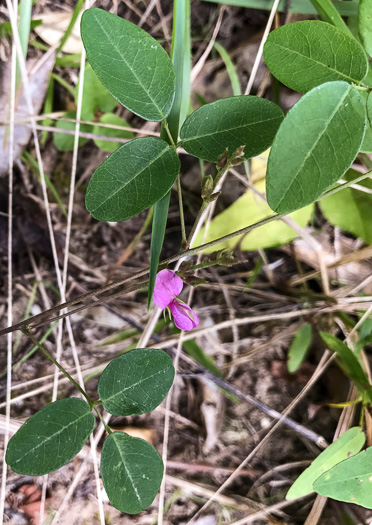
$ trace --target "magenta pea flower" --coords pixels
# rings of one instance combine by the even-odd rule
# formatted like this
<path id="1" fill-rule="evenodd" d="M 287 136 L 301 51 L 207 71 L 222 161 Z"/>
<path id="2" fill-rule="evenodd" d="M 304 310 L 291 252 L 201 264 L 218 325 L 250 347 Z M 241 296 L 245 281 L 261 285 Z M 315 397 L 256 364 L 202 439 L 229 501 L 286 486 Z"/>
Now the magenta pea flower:
<path id="1" fill-rule="evenodd" d="M 166 269 L 159 272 L 156 278 L 153 297 L 156 305 L 162 309 L 169 309 L 173 317 L 175 325 L 180 329 L 186 331 L 195 328 L 199 322 L 199 318 L 189 306 L 177 299 L 183 288 L 183 280 L 175 274 L 175 272 Z"/>

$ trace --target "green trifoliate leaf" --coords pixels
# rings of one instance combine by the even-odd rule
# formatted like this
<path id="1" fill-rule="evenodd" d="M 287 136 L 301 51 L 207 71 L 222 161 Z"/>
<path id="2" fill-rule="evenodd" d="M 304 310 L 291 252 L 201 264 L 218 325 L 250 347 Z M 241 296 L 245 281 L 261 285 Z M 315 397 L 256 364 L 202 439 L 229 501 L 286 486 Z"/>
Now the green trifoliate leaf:
<path id="1" fill-rule="evenodd" d="M 364 51 L 360 44 L 349 34 L 325 22 L 319 21 L 303 21 L 292 23 L 281 27 L 270 34 L 264 46 L 264 59 L 271 72 L 284 84 L 294 90 L 304 93 L 323 83 L 340 80 L 357 84 L 366 76 L 368 69 L 368 62 Z"/>
<path id="2" fill-rule="evenodd" d="M 47 406 L 26 421 L 9 442 L 6 454 L 6 462 L 16 473 L 33 476 L 43 475 L 55 471 L 70 461 L 78 453 L 93 430 L 95 419 L 88 404 L 83 400 L 76 398 L 59 400 Z"/>
<path id="3" fill-rule="evenodd" d="M 352 503 L 368 508 L 372 508 L 372 446 L 366 450 L 339 463 L 319 477 L 313 485 L 313 489 L 321 495 L 332 498 L 336 500 Z"/>
<path id="4" fill-rule="evenodd" d="M 372 57 L 372 0 L 360 0 L 359 5 L 358 17 L 358 21 L 359 33 L 365 49 L 369 56 Z"/>
<path id="5" fill-rule="evenodd" d="M 189 153 L 207 161 L 216 162 L 227 148 L 230 155 L 241 146 L 244 146 L 244 157 L 248 159 L 261 153 L 270 146 L 283 118 L 283 113 L 277 105 L 265 99 L 245 95 L 225 98 L 203 106 L 195 111 L 184 123 L 180 132 L 183 147 Z"/>
<path id="6" fill-rule="evenodd" d="M 163 464 L 160 455 L 149 443 L 139 438 L 134 438 L 120 432 L 114 432 L 108 436 L 103 447 L 101 459 L 101 473 L 104 486 L 108 496 L 114 507 L 123 512 L 131 514 L 136 514 L 147 508 L 153 501 L 160 487 L 163 475 Z"/>
<path id="7" fill-rule="evenodd" d="M 133 140 L 123 145 L 99 166 L 91 178 L 86 195 L 86 208 L 97 220 L 114 221 L 126 220 L 138 214 L 158 201 L 169 191 L 176 180 L 181 166 L 177 155 L 165 141 L 152 137 L 146 137 Z"/>
<path id="8" fill-rule="evenodd" d="M 173 64 L 165 51 L 158 42 L 146 32 L 132 23 L 100 9 L 94 8 L 85 11 L 82 18 L 81 31 L 83 41 L 89 62 L 102 83 L 108 90 L 122 105 L 143 118 L 150 121 L 161 121 L 168 115 L 171 109 L 175 92 L 175 76 Z"/>
<path id="9" fill-rule="evenodd" d="M 302 497 L 314 491 L 313 486 L 314 481 L 325 472 L 352 455 L 357 454 L 363 446 L 365 441 L 365 436 L 362 430 L 358 427 L 353 427 L 347 431 L 334 442 L 315 459 L 312 463 L 296 480 L 286 495 L 286 499 L 290 500 Z"/>
<path id="10" fill-rule="evenodd" d="M 303 97 L 299 101 L 288 113 L 275 138 L 269 157 L 266 181 L 268 203 L 273 210 L 279 213 L 291 212 L 315 201 L 328 189 L 334 185 L 350 166 L 360 149 L 364 137 L 366 121 L 365 116 L 365 105 L 357 90 L 345 82 L 329 82 L 313 89 Z"/>
<path id="11" fill-rule="evenodd" d="M 98 392 L 104 407 L 109 413 L 119 416 L 125 416 L 150 412 L 161 403 L 171 386 L 174 378 L 174 369 L 172 359 L 164 351 L 156 349 L 135 349 L 113 360 L 105 369 L 99 381 Z"/>

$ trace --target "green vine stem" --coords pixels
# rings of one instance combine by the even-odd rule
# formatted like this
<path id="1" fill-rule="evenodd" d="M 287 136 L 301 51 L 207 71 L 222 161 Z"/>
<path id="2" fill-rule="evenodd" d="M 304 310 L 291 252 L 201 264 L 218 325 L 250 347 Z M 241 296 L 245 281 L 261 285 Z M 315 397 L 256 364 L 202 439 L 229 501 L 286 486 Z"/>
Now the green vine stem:
<path id="1" fill-rule="evenodd" d="M 0 336 L 18 330 L 22 330 L 27 325 L 37 326 L 46 322 L 61 318 L 61 315 L 51 319 L 51 314 L 67 307 L 71 306 L 105 292 L 109 291 L 136 279 L 145 276 L 149 273 L 149 268 L 146 268 L 130 276 L 108 284 L 90 292 L 81 295 L 71 300 L 53 307 L 24 321 L 15 324 L 0 331 Z M 165 266 L 180 259 L 194 255 L 219 244 L 241 235 L 248 233 L 261 226 L 265 225 L 286 215 L 287 214 L 275 214 L 262 220 L 222 237 L 199 246 L 181 252 L 162 261 L 159 266 Z M 324 193 L 317 201 L 317 202 L 344 189 L 349 187 L 371 177 L 372 172 L 367 172 L 353 180 L 343 184 Z M 96 302 L 95 303 L 81 306 L 62 315 L 65 317 L 78 311 L 98 305 L 100 303 Z M 129 288 L 111 296 L 110 299 L 117 295 L 122 295 L 144 286 L 147 283 L 142 283 L 137 287 Z"/>
<path id="2" fill-rule="evenodd" d="M 43 346 L 33 335 L 30 331 L 30 329 L 28 326 L 24 326 L 21 330 L 26 336 L 30 338 L 33 343 L 38 347 L 51 362 L 67 377 L 80 392 L 86 399 L 92 409 L 95 403 L 90 397 L 80 386 L 72 377 L 63 367 Z"/>

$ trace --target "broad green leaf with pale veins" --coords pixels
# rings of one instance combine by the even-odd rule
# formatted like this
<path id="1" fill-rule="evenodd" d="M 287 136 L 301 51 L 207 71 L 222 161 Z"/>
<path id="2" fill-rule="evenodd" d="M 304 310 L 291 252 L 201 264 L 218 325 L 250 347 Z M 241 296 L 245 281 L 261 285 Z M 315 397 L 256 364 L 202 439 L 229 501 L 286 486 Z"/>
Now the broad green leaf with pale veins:
<path id="1" fill-rule="evenodd" d="M 174 378 L 174 369 L 172 359 L 164 351 L 156 349 L 135 349 L 113 360 L 106 368 L 101 376 L 98 387 L 98 392 L 104 407 L 109 413 L 119 416 L 125 416 L 150 412 L 161 403 L 171 386 Z"/>
<path id="2" fill-rule="evenodd" d="M 372 194 L 363 192 L 363 191 L 349 187 L 322 200 L 318 203 L 323 214 L 330 223 L 352 233 L 366 242 L 372 245 L 372 223 L 371 219 L 372 205 Z M 361 174 L 353 170 L 349 170 L 343 177 L 344 180 L 349 181 Z M 364 187 L 368 190 L 372 191 L 372 182 L 369 178 L 357 184 Z"/>
<path id="3" fill-rule="evenodd" d="M 177 155 L 164 140 L 153 137 L 146 137 L 133 140 L 123 145 L 99 166 L 91 178 L 86 195 L 86 208 L 97 220 L 114 221 L 120 221 L 129 219 L 152 205 L 159 200 L 170 190 L 178 175 L 180 167 L 180 163 Z"/>
<path id="4" fill-rule="evenodd" d="M 190 115 L 181 128 L 180 135 L 184 149 L 189 153 L 207 161 L 216 162 L 228 147 L 230 156 L 239 146 L 244 146 L 244 157 L 248 159 L 261 153 L 270 146 L 283 118 L 282 110 L 275 104 L 265 99 L 245 95 L 225 98 L 203 106 Z"/>
<path id="5" fill-rule="evenodd" d="M 83 400 L 76 398 L 59 400 L 47 406 L 30 418 L 26 422 L 16 433 L 9 442 L 6 454 L 6 462 L 16 473 L 33 476 L 43 475 L 55 471 L 70 461 L 78 453 L 93 430 L 95 419 L 88 404 Z"/>
<path id="6" fill-rule="evenodd" d="M 334 185 L 350 166 L 360 149 L 365 131 L 365 105 L 357 90 L 345 82 L 330 82 L 315 88 L 304 96 L 299 101 L 288 113 L 275 138 L 269 157 L 266 183 L 268 203 L 273 210 L 279 213 L 288 213 L 315 201 L 327 190 Z"/>
<path id="7" fill-rule="evenodd" d="M 372 0 L 360 0 L 359 4 L 358 19 L 359 33 L 365 49 L 369 56 L 372 57 Z"/>
<path id="8" fill-rule="evenodd" d="M 274 76 L 284 84 L 294 90 L 304 93 L 323 83 L 340 80 L 357 84 L 366 76 L 368 69 L 367 57 L 361 45 L 349 34 L 325 22 L 319 21 L 302 21 L 288 24 L 277 29 L 270 34 L 264 46 L 264 58 L 267 65 Z"/>
<path id="9" fill-rule="evenodd" d="M 101 473 L 104 486 L 108 496 L 114 507 L 123 512 L 131 514 L 136 514 L 147 508 L 153 501 L 160 487 L 163 474 L 163 464 L 160 455 L 149 443 L 139 438 L 135 438 L 120 432 L 114 432 L 108 436 L 104 444 L 101 457 Z"/>
<path id="10" fill-rule="evenodd" d="M 372 446 L 365 450 L 336 465 L 317 479 L 313 485 L 313 489 L 321 495 L 332 498 L 336 500 L 352 503 L 368 508 L 372 508 Z"/>
<path id="11" fill-rule="evenodd" d="M 165 51 L 158 42 L 145 31 L 128 21 L 100 9 L 94 8 L 85 11 L 82 17 L 81 32 L 88 59 L 92 67 L 104 86 L 122 105 L 143 118 L 150 121 L 162 121 L 169 113 L 173 102 L 175 91 L 175 76 L 173 64 Z"/>
<path id="12" fill-rule="evenodd" d="M 362 430 L 358 427 L 353 427 L 347 431 L 334 442 L 315 459 L 312 463 L 296 480 L 286 495 L 286 499 L 290 500 L 302 497 L 314 491 L 313 486 L 314 481 L 325 472 L 334 466 L 352 455 L 357 454 L 363 446 L 365 441 L 365 436 Z"/>

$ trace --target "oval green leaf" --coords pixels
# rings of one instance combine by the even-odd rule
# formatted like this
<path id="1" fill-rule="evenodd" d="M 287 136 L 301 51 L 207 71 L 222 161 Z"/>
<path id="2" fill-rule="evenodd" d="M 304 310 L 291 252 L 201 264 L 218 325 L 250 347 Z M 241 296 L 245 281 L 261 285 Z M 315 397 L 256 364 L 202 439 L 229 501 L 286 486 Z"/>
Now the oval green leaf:
<path id="1" fill-rule="evenodd" d="M 360 0 L 359 4 L 358 17 L 358 23 L 359 33 L 365 49 L 369 56 L 372 57 L 372 0 Z"/>
<path id="2" fill-rule="evenodd" d="M 273 210 L 279 213 L 291 212 L 315 201 L 328 189 L 334 185 L 350 166 L 360 149 L 364 136 L 366 123 L 364 103 L 357 90 L 345 82 L 329 82 L 314 89 L 301 98 L 297 104 L 289 111 L 275 138 L 269 157 L 266 181 L 268 203 Z"/>
<path id="3" fill-rule="evenodd" d="M 310 346 L 312 339 L 312 324 L 306 323 L 297 331 L 288 351 L 288 358 L 287 365 L 289 373 L 295 373 L 298 369 L 302 363 Z"/>
<path id="4" fill-rule="evenodd" d="M 353 427 L 347 431 L 335 441 L 314 460 L 311 464 L 296 480 L 286 495 L 286 499 L 290 500 L 302 497 L 314 491 L 313 484 L 316 479 L 334 466 L 352 455 L 357 454 L 363 446 L 365 441 L 365 436 L 360 427 Z"/>
<path id="5" fill-rule="evenodd" d="M 54 143 L 56 147 L 59 151 L 72 151 L 74 147 L 74 134 L 57 133 L 53 133 L 53 137 Z M 76 123 L 62 120 L 58 120 L 56 126 L 57 129 L 75 131 L 76 127 Z M 92 126 L 85 124 L 80 124 L 80 131 L 83 132 L 88 133 L 92 132 Z M 67 112 L 62 118 L 76 120 L 76 112 L 75 111 L 71 112 Z M 89 139 L 83 137 L 79 137 L 78 143 L 79 147 L 83 146 Z"/>
<path id="6" fill-rule="evenodd" d="M 328 347 L 337 354 L 341 361 L 341 365 L 344 372 L 351 380 L 353 380 L 356 386 L 361 393 L 366 389 L 370 389 L 370 385 L 369 380 L 357 356 L 348 346 L 332 335 L 325 332 L 320 332 L 320 336 Z"/>
<path id="7" fill-rule="evenodd" d="M 372 194 L 368 193 L 349 187 L 324 199 L 319 202 L 320 209 L 325 217 L 332 225 L 340 227 L 344 230 L 352 233 L 366 242 L 372 245 L 372 223 L 371 219 L 372 201 Z M 361 174 L 353 170 L 349 170 L 343 177 L 347 182 Z M 369 178 L 357 184 L 372 192 L 372 182 Z"/>
<path id="8" fill-rule="evenodd" d="M 199 158 L 207 161 L 216 162 L 228 147 L 230 155 L 239 147 L 244 146 L 244 157 L 248 159 L 261 153 L 270 146 L 281 123 L 283 118 L 282 110 L 275 104 L 265 99 L 256 96 L 239 96 L 224 98 L 212 103 L 203 106 L 195 111 L 184 123 L 180 131 L 180 136 L 184 149 L 189 153 Z"/>
<path id="9" fill-rule="evenodd" d="M 372 508 L 372 446 L 364 451 L 339 463 L 319 477 L 313 485 L 313 489 L 319 494 L 337 500 L 356 504 L 368 508 Z"/>
<path id="10" fill-rule="evenodd" d="M 93 134 L 100 135 L 110 137 L 115 137 L 123 139 L 133 139 L 134 137 L 133 133 L 129 131 L 107 127 L 96 124 L 93 129 Z M 100 123 L 105 124 L 124 127 L 129 127 L 129 124 L 123 119 L 117 115 L 112 113 L 105 113 L 100 119 Z M 101 139 L 94 139 L 94 142 L 99 149 L 112 153 L 117 150 L 121 145 L 121 143 L 114 142 L 110 141 L 106 141 Z"/>
<path id="11" fill-rule="evenodd" d="M 113 96 L 124 106 L 144 119 L 151 121 L 161 121 L 168 115 L 172 107 L 175 91 L 175 76 L 173 64 L 165 51 L 158 42 L 145 31 L 128 21 L 100 9 L 94 8 L 85 11 L 82 17 L 81 28 L 81 34 L 89 62 L 102 83 Z"/>
<path id="12" fill-rule="evenodd" d="M 16 433 L 9 442 L 6 454 L 6 461 L 13 471 L 24 475 L 37 476 L 46 474 L 55 471 L 70 461 L 81 449 L 94 428 L 95 419 L 88 404 L 83 400 L 76 398 L 57 400 L 29 418 L 26 422 Z"/>
<path id="13" fill-rule="evenodd" d="M 147 413 L 151 411 L 161 403 L 172 385 L 175 373 L 172 360 L 164 351 L 156 349 L 135 349 L 113 360 L 104 370 L 98 383 L 98 393 L 105 409 L 113 415 L 124 416 Z"/>
<path id="14" fill-rule="evenodd" d="M 112 221 L 121 221 L 126 220 L 138 214 L 160 200 L 169 191 L 176 180 L 180 169 L 180 162 L 178 156 L 165 141 L 152 137 L 146 137 L 133 140 L 123 145 L 101 164 L 94 173 L 89 183 L 86 195 L 86 208 L 97 220 Z"/>
<path id="15" fill-rule="evenodd" d="M 108 496 L 114 507 L 123 512 L 130 514 L 136 514 L 147 508 L 153 501 L 160 487 L 163 475 L 163 462 L 157 451 L 147 442 L 139 438 L 135 438 L 120 432 L 114 432 L 108 436 L 104 444 L 101 457 L 101 473 L 104 486 Z"/>
<path id="16" fill-rule="evenodd" d="M 323 83 L 340 80 L 357 84 L 366 76 L 368 69 L 368 61 L 362 46 L 348 33 L 325 22 L 319 21 L 300 21 L 283 26 L 271 32 L 264 46 L 264 58 L 267 65 L 274 76 L 284 84 L 294 90 L 304 93 Z"/>

